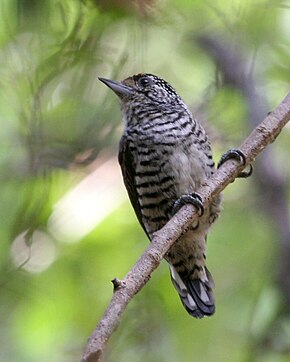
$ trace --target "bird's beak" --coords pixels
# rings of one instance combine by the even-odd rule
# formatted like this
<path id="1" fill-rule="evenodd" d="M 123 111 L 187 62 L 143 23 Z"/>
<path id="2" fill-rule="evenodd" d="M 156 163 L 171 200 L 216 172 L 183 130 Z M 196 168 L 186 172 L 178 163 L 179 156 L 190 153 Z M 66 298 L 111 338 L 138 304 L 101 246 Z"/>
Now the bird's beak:
<path id="1" fill-rule="evenodd" d="M 115 92 L 118 96 L 118 97 L 122 98 L 125 96 L 129 96 L 133 94 L 133 88 L 130 87 L 120 82 L 115 81 L 99 77 L 98 79 Z"/>

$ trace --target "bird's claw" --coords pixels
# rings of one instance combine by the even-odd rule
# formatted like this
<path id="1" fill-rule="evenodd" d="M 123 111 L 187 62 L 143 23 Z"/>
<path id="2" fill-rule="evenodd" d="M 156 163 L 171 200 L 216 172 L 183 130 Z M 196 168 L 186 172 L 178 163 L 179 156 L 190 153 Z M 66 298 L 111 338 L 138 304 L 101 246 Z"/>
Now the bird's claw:
<path id="1" fill-rule="evenodd" d="M 198 216 L 202 216 L 204 213 L 204 207 L 203 205 L 201 196 L 198 193 L 194 192 L 194 193 L 182 195 L 180 198 L 175 201 L 173 208 L 173 214 L 177 213 L 180 209 L 183 206 L 187 204 L 191 204 L 196 207 L 198 215 Z"/>
<path id="2" fill-rule="evenodd" d="M 223 154 L 217 166 L 217 168 L 220 168 L 222 164 L 231 159 L 234 159 L 238 161 L 243 165 L 246 165 L 246 158 L 243 152 L 238 149 L 231 149 L 224 154 Z M 253 171 L 253 167 L 250 163 L 249 168 L 249 170 L 240 172 L 237 177 L 240 178 L 245 178 L 250 177 Z"/>

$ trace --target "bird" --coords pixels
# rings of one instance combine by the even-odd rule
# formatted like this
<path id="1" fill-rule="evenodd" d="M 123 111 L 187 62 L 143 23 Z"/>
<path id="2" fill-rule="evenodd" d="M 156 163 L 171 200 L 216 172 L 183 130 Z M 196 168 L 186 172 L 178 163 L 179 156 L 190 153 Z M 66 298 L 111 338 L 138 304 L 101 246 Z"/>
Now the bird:
<path id="1" fill-rule="evenodd" d="M 214 281 L 206 265 L 206 243 L 209 230 L 211 226 L 220 214 L 222 197 L 220 194 L 211 201 L 208 207 L 203 208 L 201 197 L 195 192 L 213 175 L 216 169 L 209 138 L 203 127 L 194 117 L 185 103 L 172 86 L 168 82 L 157 76 L 149 73 L 139 73 L 120 81 L 116 81 L 100 77 L 99 80 L 112 90 L 120 99 L 121 109 L 125 123 L 124 131 L 120 141 L 118 158 L 122 173 L 125 186 L 139 222 L 150 240 L 155 232 L 162 228 L 179 209 L 186 203 L 192 203 L 197 207 L 200 217 L 190 225 L 172 246 L 164 257 L 168 263 L 173 284 L 178 293 L 182 303 L 189 314 L 197 319 L 213 315 L 215 311 L 215 300 L 213 292 Z M 235 155 L 233 151 L 230 155 L 224 157 L 222 163 L 231 157 L 241 158 L 241 154 Z"/>

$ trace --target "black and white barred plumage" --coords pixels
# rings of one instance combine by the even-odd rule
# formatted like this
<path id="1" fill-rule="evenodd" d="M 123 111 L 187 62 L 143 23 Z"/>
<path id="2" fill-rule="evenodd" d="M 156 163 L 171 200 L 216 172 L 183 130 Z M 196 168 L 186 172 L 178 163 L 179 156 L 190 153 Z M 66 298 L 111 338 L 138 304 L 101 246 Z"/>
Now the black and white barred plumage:
<path id="1" fill-rule="evenodd" d="M 126 188 L 139 221 L 149 238 L 167 222 L 172 215 L 174 203 L 183 195 L 195 192 L 215 171 L 211 148 L 207 135 L 201 125 L 193 118 L 191 113 L 185 104 L 173 88 L 165 81 L 154 75 L 141 73 L 128 78 L 120 82 L 99 78 L 116 93 L 121 100 L 121 107 L 126 124 L 124 132 L 120 142 L 119 159 Z M 206 240 L 209 227 L 217 217 L 220 210 L 220 197 L 217 197 L 205 211 L 202 217 L 183 234 L 171 248 L 165 258 L 169 264 L 173 283 L 178 292 L 184 306 L 191 315 L 198 318 L 214 314 L 215 306 L 212 289 L 214 285 L 213 280 L 205 265 L 206 253 Z"/>

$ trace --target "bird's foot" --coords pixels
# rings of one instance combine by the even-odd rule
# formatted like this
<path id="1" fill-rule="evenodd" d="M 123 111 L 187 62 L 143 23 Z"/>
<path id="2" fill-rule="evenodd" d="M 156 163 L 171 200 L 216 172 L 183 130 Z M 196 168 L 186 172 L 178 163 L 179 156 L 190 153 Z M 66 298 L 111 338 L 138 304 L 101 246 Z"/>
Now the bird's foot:
<path id="1" fill-rule="evenodd" d="M 173 206 L 172 213 L 173 215 L 177 213 L 180 209 L 183 206 L 187 204 L 191 204 L 196 207 L 198 216 L 202 216 L 204 213 L 204 207 L 203 205 L 201 196 L 198 193 L 194 192 L 194 193 L 182 195 L 179 199 L 176 200 Z"/>
<path id="2" fill-rule="evenodd" d="M 243 165 L 246 165 L 246 158 L 243 152 L 238 149 L 231 149 L 224 154 L 223 154 L 217 166 L 217 168 L 220 168 L 222 164 L 231 159 L 234 159 L 238 161 Z M 245 178 L 250 177 L 253 171 L 253 167 L 250 163 L 249 168 L 249 170 L 240 172 L 237 177 L 240 178 Z"/>

